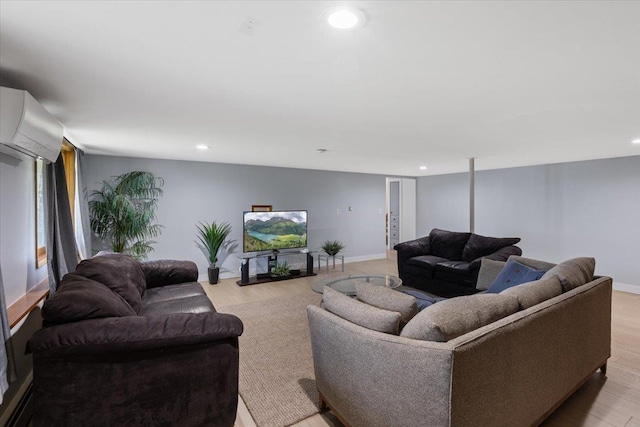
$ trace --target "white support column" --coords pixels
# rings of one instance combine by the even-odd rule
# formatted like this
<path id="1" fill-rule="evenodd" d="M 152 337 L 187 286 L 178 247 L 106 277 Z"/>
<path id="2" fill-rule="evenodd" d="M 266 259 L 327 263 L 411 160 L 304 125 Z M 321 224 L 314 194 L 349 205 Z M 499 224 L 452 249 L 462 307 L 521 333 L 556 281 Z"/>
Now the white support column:
<path id="1" fill-rule="evenodd" d="M 469 168 L 470 180 L 469 182 L 470 186 L 469 191 L 470 211 L 470 217 L 469 215 L 470 222 L 470 232 L 473 233 L 475 232 L 475 158 L 471 157 L 469 160 Z"/>

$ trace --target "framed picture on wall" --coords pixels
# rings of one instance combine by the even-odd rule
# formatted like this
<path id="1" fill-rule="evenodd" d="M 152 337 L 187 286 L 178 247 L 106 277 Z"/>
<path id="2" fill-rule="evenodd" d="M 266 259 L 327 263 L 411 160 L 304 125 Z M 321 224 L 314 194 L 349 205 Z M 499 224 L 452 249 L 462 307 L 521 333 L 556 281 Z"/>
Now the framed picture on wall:
<path id="1" fill-rule="evenodd" d="M 272 205 L 252 205 L 252 212 L 271 212 L 272 210 Z"/>

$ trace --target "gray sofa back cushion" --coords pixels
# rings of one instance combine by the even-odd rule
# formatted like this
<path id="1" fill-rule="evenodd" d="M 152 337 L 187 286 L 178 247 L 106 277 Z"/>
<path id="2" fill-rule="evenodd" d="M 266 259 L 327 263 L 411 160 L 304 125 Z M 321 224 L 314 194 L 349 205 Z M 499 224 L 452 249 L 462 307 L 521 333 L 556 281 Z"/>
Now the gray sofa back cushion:
<path id="1" fill-rule="evenodd" d="M 585 284 L 593 280 L 595 268 L 595 258 L 581 257 L 568 260 L 561 263 L 546 272 L 542 278 L 557 277 L 562 285 L 563 290 L 566 292 Z"/>
<path id="2" fill-rule="evenodd" d="M 445 342 L 517 312 L 519 307 L 517 299 L 511 296 L 496 294 L 477 294 L 468 296 L 457 297 L 434 304 L 417 314 L 403 329 L 400 336 L 419 340 Z"/>
<path id="3" fill-rule="evenodd" d="M 43 318 L 48 322 L 57 324 L 74 322 L 87 319 L 130 316 L 136 316 L 136 312 L 132 308 L 122 297 L 101 283 L 75 274 L 71 273 L 64 277 L 54 295 L 45 302 L 42 311 Z"/>
<path id="4" fill-rule="evenodd" d="M 432 255 L 445 258 L 449 260 L 461 260 L 462 254 L 466 243 L 472 233 L 459 232 L 455 232 L 434 228 L 429 234 L 431 256 Z"/>
<path id="5" fill-rule="evenodd" d="M 503 268 L 507 262 L 502 261 L 498 261 L 487 258 L 483 258 L 481 261 L 481 267 L 480 267 L 476 284 L 476 289 L 481 290 L 487 290 L 497 276 Z"/>
<path id="6" fill-rule="evenodd" d="M 135 311 L 139 314 L 142 307 L 141 297 L 146 288 L 146 279 L 140 264 L 129 256 L 121 254 L 106 254 L 84 260 L 77 265 L 75 273 L 79 275 L 96 281 L 104 285 L 124 298 Z"/>
<path id="7" fill-rule="evenodd" d="M 400 313 L 381 309 L 356 300 L 345 295 L 340 292 L 325 286 L 323 294 L 323 298 L 324 308 L 328 311 L 351 322 L 368 329 L 391 334 L 398 334 L 400 318 Z"/>
<path id="8" fill-rule="evenodd" d="M 356 293 L 358 300 L 375 307 L 390 311 L 399 312 L 401 316 L 401 324 L 405 324 L 411 320 L 418 312 L 416 298 L 412 296 L 384 287 L 361 281 L 355 282 Z"/>
<path id="9" fill-rule="evenodd" d="M 520 241 L 520 238 L 499 238 L 482 236 L 477 234 L 471 234 L 464 247 L 462 254 L 462 261 L 470 262 L 478 258 L 492 254 L 504 247 L 514 245 Z"/>
<path id="10" fill-rule="evenodd" d="M 508 258 L 537 270 L 543 270 L 547 271 L 551 269 L 556 266 L 556 264 L 540 260 L 519 256 L 513 255 Z"/>
<path id="11" fill-rule="evenodd" d="M 523 310 L 538 304 L 542 302 L 562 294 L 563 290 L 560 281 L 557 277 L 553 276 L 545 279 L 541 279 L 531 282 L 518 285 L 504 290 L 499 294 L 513 296 L 518 300 L 519 307 Z"/>

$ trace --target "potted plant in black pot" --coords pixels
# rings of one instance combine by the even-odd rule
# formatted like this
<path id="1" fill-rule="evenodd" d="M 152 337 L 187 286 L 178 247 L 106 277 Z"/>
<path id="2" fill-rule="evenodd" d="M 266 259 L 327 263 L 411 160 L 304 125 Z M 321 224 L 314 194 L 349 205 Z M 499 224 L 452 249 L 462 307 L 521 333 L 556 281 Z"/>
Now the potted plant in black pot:
<path id="1" fill-rule="evenodd" d="M 219 267 L 215 266 L 218 260 L 218 253 L 231 231 L 231 225 L 227 222 L 223 222 L 218 225 L 214 220 L 211 224 L 203 222 L 196 224 L 198 241 L 196 241 L 196 245 L 201 249 L 209 262 L 208 273 L 209 283 L 214 284 L 218 283 L 219 277 Z"/>

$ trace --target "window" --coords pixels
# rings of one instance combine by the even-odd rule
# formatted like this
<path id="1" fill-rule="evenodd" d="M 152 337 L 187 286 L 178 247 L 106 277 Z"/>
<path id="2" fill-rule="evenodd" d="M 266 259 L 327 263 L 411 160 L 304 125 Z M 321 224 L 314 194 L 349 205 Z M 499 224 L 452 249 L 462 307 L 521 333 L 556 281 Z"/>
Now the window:
<path id="1" fill-rule="evenodd" d="M 36 267 L 39 268 L 46 264 L 47 259 L 46 246 L 45 224 L 44 203 L 44 163 L 42 159 L 37 159 L 34 166 L 35 172 L 35 188 L 36 224 Z"/>

